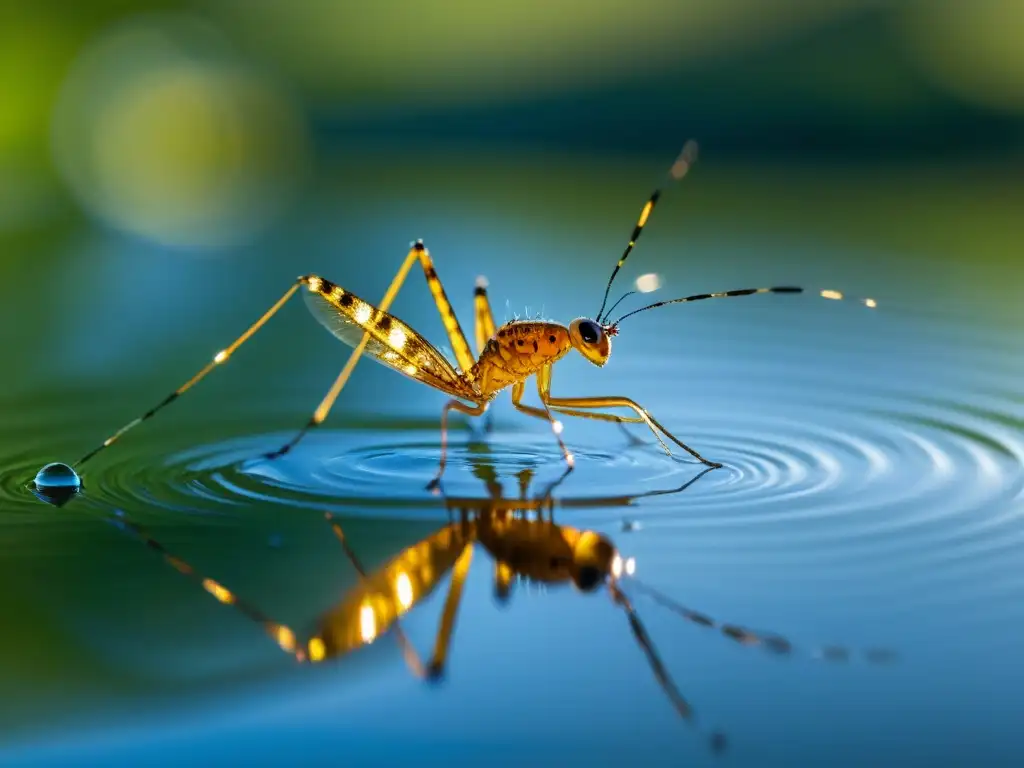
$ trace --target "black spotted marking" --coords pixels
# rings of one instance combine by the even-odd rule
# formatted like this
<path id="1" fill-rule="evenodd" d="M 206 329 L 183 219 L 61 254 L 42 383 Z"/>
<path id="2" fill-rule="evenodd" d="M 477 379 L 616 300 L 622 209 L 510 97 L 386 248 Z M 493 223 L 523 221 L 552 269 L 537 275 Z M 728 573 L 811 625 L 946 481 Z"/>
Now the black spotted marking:
<path id="1" fill-rule="evenodd" d="M 422 240 L 419 240 L 412 246 L 415 251 L 426 251 L 425 246 Z"/>
<path id="2" fill-rule="evenodd" d="M 437 275 L 436 270 L 432 267 L 428 267 L 424 270 L 426 277 L 430 280 L 437 280 Z"/>
<path id="3" fill-rule="evenodd" d="M 153 416 L 158 411 L 178 398 L 180 393 L 176 391 L 166 397 L 163 401 L 146 412 L 141 418 L 141 420 L 145 420 Z"/>
<path id="4" fill-rule="evenodd" d="M 392 324 L 392 320 L 390 316 L 386 315 L 382 315 L 377 323 L 377 328 L 382 331 L 386 332 L 390 329 Z"/>
<path id="5" fill-rule="evenodd" d="M 522 339 L 518 339 L 516 342 L 516 345 L 521 347 L 524 343 Z"/>
<path id="6" fill-rule="evenodd" d="M 497 336 L 500 338 L 504 338 L 506 335 L 506 330 L 503 329 L 498 331 Z"/>
<path id="7" fill-rule="evenodd" d="M 341 306 L 346 307 L 351 306 L 354 302 L 353 296 L 347 293 L 343 293 L 338 300 Z"/>
<path id="8" fill-rule="evenodd" d="M 533 349 L 536 354 L 539 350 L 538 342 L 535 339 L 533 342 Z"/>
<path id="9" fill-rule="evenodd" d="M 743 289 L 739 290 L 728 291 L 726 294 L 728 296 L 741 296 L 750 295 L 758 292 L 758 289 Z"/>
<path id="10" fill-rule="evenodd" d="M 320 284 L 319 293 L 324 295 L 329 294 L 333 291 L 336 286 L 330 281 L 320 278 Z"/>
<path id="11" fill-rule="evenodd" d="M 552 334 L 553 335 L 549 335 L 548 339 L 550 343 L 555 343 L 556 341 L 556 336 Z"/>
<path id="12" fill-rule="evenodd" d="M 478 297 L 485 297 L 487 294 L 486 288 L 480 286 L 476 286 L 474 290 L 474 295 Z"/>

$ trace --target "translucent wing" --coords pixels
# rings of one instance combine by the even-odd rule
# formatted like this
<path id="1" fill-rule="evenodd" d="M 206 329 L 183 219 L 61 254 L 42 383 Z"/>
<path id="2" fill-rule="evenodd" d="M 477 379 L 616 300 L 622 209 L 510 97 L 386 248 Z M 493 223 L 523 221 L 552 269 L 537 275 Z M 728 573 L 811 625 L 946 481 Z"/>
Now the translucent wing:
<path id="1" fill-rule="evenodd" d="M 450 525 L 403 551 L 379 570 L 364 579 L 321 619 L 317 636 L 322 643 L 323 657 L 328 658 L 342 655 L 371 642 L 391 628 L 394 622 L 432 592 L 454 565 L 465 548 L 471 544 L 472 530 L 460 525 Z"/>
<path id="2" fill-rule="evenodd" d="M 364 354 L 401 373 L 457 397 L 472 398 L 474 393 L 447 359 L 408 325 L 392 315 L 379 309 L 328 281 L 314 277 L 307 285 L 308 290 L 304 295 L 307 305 L 315 318 L 335 336 L 350 347 L 356 348 L 366 331 L 370 336 Z"/>

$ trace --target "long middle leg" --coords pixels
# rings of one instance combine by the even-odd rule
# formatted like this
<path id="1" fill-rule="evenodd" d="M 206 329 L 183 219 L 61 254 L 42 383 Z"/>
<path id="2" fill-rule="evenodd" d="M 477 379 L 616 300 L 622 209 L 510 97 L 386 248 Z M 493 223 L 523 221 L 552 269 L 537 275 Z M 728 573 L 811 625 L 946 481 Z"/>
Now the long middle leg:
<path id="1" fill-rule="evenodd" d="M 719 463 L 707 460 L 696 451 L 678 439 L 662 425 L 645 409 L 631 399 L 623 397 L 581 397 L 575 398 L 555 397 L 550 394 L 551 378 L 551 366 L 547 365 L 537 375 L 539 396 L 548 407 L 570 409 L 629 408 L 647 425 L 668 453 L 669 451 L 659 432 L 705 465 L 717 468 L 723 466 Z"/>

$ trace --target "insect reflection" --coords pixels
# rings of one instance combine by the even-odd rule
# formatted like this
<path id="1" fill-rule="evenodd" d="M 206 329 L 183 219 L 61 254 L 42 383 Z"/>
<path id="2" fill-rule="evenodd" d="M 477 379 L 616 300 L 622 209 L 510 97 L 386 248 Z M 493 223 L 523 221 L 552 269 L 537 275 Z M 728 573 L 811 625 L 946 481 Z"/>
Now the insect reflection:
<path id="1" fill-rule="evenodd" d="M 396 638 L 411 673 L 424 680 L 435 680 L 444 674 L 465 583 L 475 549 L 483 549 L 493 562 L 494 597 L 507 602 L 517 581 L 548 586 L 571 585 L 581 593 L 606 592 L 613 605 L 625 614 L 631 633 L 659 685 L 678 714 L 704 736 L 713 751 L 724 749 L 727 739 L 721 731 L 707 731 L 697 722 L 695 710 L 678 689 L 647 631 L 628 592 L 642 594 L 690 622 L 717 631 L 730 640 L 777 654 L 791 654 L 795 646 L 777 634 L 752 631 L 739 625 L 722 622 L 687 607 L 635 578 L 635 560 L 623 556 L 612 540 L 604 534 L 555 522 L 554 508 L 624 507 L 643 497 L 682 493 L 712 469 L 705 469 L 680 487 L 628 495 L 555 500 L 550 486 L 542 497 L 528 497 L 533 470 L 525 469 L 518 474 L 519 496 L 507 497 L 492 465 L 478 462 L 474 471 L 489 490 L 484 498 L 443 497 L 449 521 L 432 534 L 404 550 L 372 572 L 364 567 L 347 537 L 341 520 L 329 513 L 325 516 L 349 562 L 359 575 L 359 583 L 319 618 L 312 633 L 301 639 L 293 629 L 274 620 L 226 586 L 203 575 L 135 525 L 120 516 L 115 524 L 139 536 L 174 568 L 195 581 L 220 602 L 232 606 L 260 625 L 279 647 L 300 662 L 316 664 L 347 655 L 389 633 Z M 404 632 L 400 620 L 437 589 L 451 573 L 433 649 L 426 663 Z M 846 661 L 853 653 L 840 645 L 817 649 L 813 655 L 826 660 Z M 862 654 L 870 662 L 890 661 L 890 652 L 877 650 Z"/>

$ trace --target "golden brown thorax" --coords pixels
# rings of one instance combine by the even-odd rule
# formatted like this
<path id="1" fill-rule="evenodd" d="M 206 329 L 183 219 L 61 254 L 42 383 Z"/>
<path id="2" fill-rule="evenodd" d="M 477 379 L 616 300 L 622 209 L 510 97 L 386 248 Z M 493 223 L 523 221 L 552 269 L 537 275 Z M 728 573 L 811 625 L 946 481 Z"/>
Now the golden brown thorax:
<path id="1" fill-rule="evenodd" d="M 500 327 L 487 343 L 471 371 L 471 375 L 482 396 L 489 399 L 502 389 L 525 379 L 545 366 L 562 358 L 571 348 L 569 329 L 556 323 L 534 321 L 515 321 Z"/>

